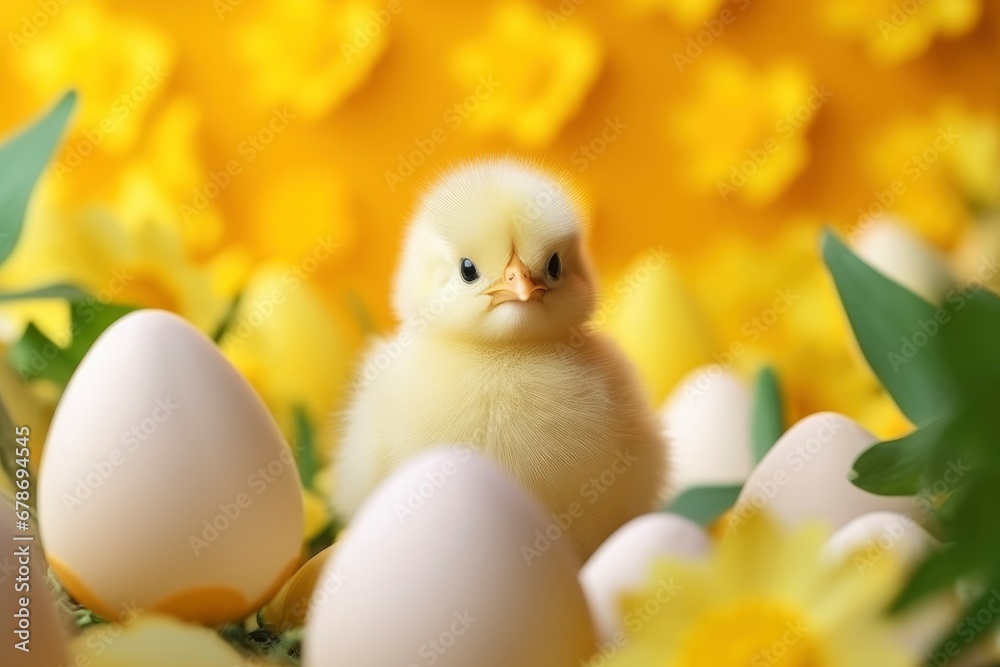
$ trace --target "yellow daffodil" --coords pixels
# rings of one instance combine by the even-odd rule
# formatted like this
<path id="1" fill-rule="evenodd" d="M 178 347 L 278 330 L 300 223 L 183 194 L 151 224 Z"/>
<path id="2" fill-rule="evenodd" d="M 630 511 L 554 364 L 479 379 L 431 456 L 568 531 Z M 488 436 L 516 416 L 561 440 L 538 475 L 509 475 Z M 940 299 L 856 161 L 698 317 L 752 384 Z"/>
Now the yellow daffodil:
<path id="1" fill-rule="evenodd" d="M 402 8 L 401 0 L 391 4 L 397 11 L 393 12 L 378 4 L 364 0 L 330 3 L 323 0 L 269 0 L 252 22 L 248 23 L 237 35 L 237 50 L 249 68 L 250 81 L 264 108 L 288 103 L 304 116 L 311 119 L 320 118 L 335 108 L 367 79 L 388 45 L 391 20 Z"/>
<path id="2" fill-rule="evenodd" d="M 717 15 L 723 4 L 730 0 L 628 0 L 628 4 L 637 10 L 646 12 L 661 11 L 671 16 L 686 32 L 702 26 L 704 22 Z"/>
<path id="3" fill-rule="evenodd" d="M 14 253 L 0 269 L 0 286 L 8 290 L 25 289 L 55 283 L 70 283 L 86 291 L 101 305 L 115 303 L 170 310 L 181 315 L 205 332 L 212 333 L 224 316 L 232 295 L 215 293 L 209 270 L 194 264 L 186 257 L 178 230 L 146 220 L 127 225 L 107 212 L 96 209 L 67 213 L 60 210 L 55 186 L 42 188 L 33 205 Z M 67 304 L 58 300 L 34 300 L 5 303 L 0 311 L 16 324 L 15 336 L 27 321 L 34 321 L 57 345 L 68 343 L 70 329 Z"/>
<path id="4" fill-rule="evenodd" d="M 323 300 L 304 265 L 267 264 L 255 271 L 241 296 L 240 305 L 220 343 L 221 350 L 255 387 L 275 417 L 289 441 L 295 440 L 294 413 L 297 407 L 303 408 L 318 431 L 319 450 L 329 440 L 334 420 L 331 413 L 346 392 L 362 335 L 344 305 L 337 309 Z"/>
<path id="5" fill-rule="evenodd" d="M 481 132 L 502 131 L 524 147 L 541 147 L 550 143 L 579 108 L 598 75 L 603 57 L 601 44 L 594 33 L 576 22 L 558 22 L 551 25 L 541 10 L 523 2 L 506 2 L 495 11 L 482 35 L 457 47 L 452 57 L 452 69 L 457 79 L 470 94 L 459 106 L 469 128 Z"/>
<path id="6" fill-rule="evenodd" d="M 925 0 L 909 2 L 894 0 L 826 0 L 823 9 L 825 22 L 836 33 L 851 36 L 863 41 L 872 59 L 881 64 L 892 65 L 920 56 L 938 35 L 953 38 L 964 34 L 978 23 L 981 11 L 981 0 Z"/>
<path id="7" fill-rule="evenodd" d="M 813 85 L 803 66 L 792 60 L 778 60 L 759 70 L 737 54 L 718 52 L 706 57 L 706 62 L 691 72 L 697 79 L 692 97 L 679 105 L 668 121 L 668 128 L 689 167 L 692 181 L 702 192 L 714 194 L 725 202 L 736 198 L 754 206 L 763 206 L 775 200 L 801 172 L 809 160 L 809 149 L 805 134 L 819 112 L 833 94 L 823 86 Z"/>
<path id="8" fill-rule="evenodd" d="M 262 667 L 270 663 L 256 657 L 242 655 L 223 640 L 215 630 L 183 623 L 172 618 L 153 614 L 143 614 L 129 624 L 108 623 L 92 626 L 72 641 L 69 650 L 71 664 L 96 667 L 175 667 L 182 665 L 189 667 Z"/>
<path id="9" fill-rule="evenodd" d="M 743 667 L 750 664 L 777 667 L 901 667 L 917 665 L 915 658 L 893 644 L 892 626 L 882 615 L 903 582 L 903 567 L 887 555 L 862 573 L 848 562 L 841 566 L 826 565 L 821 557 L 826 531 L 806 527 L 786 534 L 766 519 L 758 518 L 736 531 L 724 535 L 714 555 L 707 561 L 662 561 L 655 565 L 646 588 L 624 596 L 621 607 L 630 634 L 620 644 L 609 646 L 590 663 L 616 667 L 646 667 L 654 664 L 675 667 Z"/>
<path id="10" fill-rule="evenodd" d="M 120 154 L 133 146 L 148 110 L 167 84 L 174 65 L 175 54 L 173 41 L 170 36 L 147 22 L 133 16 L 104 8 L 103 4 L 89 0 L 74 1 L 59 9 L 18 52 L 17 62 L 26 87 L 31 92 L 38 106 L 46 105 L 68 87 L 80 89 L 82 102 L 80 113 L 70 145 L 75 146 L 82 158 L 97 150 Z"/>

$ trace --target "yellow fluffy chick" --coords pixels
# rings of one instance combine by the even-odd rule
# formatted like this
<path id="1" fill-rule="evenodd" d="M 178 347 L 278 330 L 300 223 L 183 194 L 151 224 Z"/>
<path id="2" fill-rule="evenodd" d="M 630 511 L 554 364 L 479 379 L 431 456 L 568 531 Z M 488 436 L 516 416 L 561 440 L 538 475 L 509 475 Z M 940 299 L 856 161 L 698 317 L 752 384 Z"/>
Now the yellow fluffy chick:
<path id="1" fill-rule="evenodd" d="M 659 427 L 628 363 L 612 343 L 586 326 L 595 306 L 596 284 L 584 242 L 583 210 L 576 192 L 563 181 L 525 162 L 507 158 L 472 162 L 445 175 L 421 200 L 409 229 L 395 283 L 394 306 L 402 325 L 394 337 L 377 343 L 367 354 L 349 410 L 337 459 L 334 508 L 348 519 L 382 478 L 422 451 L 449 444 L 465 445 L 497 463 L 544 505 L 584 558 L 626 520 L 657 508 L 665 474 L 665 449 Z"/>

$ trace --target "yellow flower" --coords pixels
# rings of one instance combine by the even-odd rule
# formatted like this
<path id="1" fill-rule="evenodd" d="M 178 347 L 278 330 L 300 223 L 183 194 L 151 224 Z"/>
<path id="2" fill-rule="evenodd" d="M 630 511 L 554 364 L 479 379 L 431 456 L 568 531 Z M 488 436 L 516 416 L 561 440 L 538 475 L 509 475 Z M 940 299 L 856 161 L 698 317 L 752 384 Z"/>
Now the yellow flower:
<path id="1" fill-rule="evenodd" d="M 953 126 L 959 138 L 952 149 L 943 154 L 944 160 L 956 184 L 972 208 L 995 211 L 1000 209 L 1000 120 L 995 112 L 973 113 L 952 103 L 941 108 L 937 115 L 939 124 L 946 127 Z"/>
<path id="2" fill-rule="evenodd" d="M 629 0 L 628 4 L 640 11 L 662 11 L 670 15 L 684 31 L 690 31 L 702 26 L 704 22 L 710 19 L 718 14 L 722 5 L 730 0 Z"/>
<path id="3" fill-rule="evenodd" d="M 755 70 L 748 61 L 734 54 L 716 53 L 695 71 L 696 81 L 694 94 L 668 119 L 668 128 L 688 164 L 694 185 L 705 192 L 713 192 L 726 201 L 738 195 L 741 200 L 753 206 L 764 206 L 777 198 L 803 169 L 809 160 L 809 148 L 805 136 L 816 115 L 832 94 L 822 86 L 811 86 L 808 75 L 798 63 L 790 60 L 780 60 L 761 70 Z"/>
<path id="4" fill-rule="evenodd" d="M 606 331 L 621 347 L 626 356 L 633 362 L 642 381 L 656 404 L 661 403 L 679 380 L 690 370 L 710 360 L 713 350 L 709 326 L 687 290 L 670 259 L 659 249 L 640 256 L 633 261 L 622 276 L 610 286 L 608 297 L 602 301 L 594 319 L 595 326 L 606 326 Z"/>
<path id="5" fill-rule="evenodd" d="M 303 498 L 304 526 L 303 542 L 308 543 L 322 532 L 329 524 L 332 519 L 328 503 L 322 496 L 310 490 L 303 488 L 302 492 Z"/>
<path id="6" fill-rule="evenodd" d="M 98 149 L 119 154 L 130 148 L 138 137 L 143 118 L 169 77 L 174 58 L 173 43 L 168 35 L 140 20 L 105 9 L 100 4 L 86 0 L 73 1 L 56 12 L 50 23 L 21 49 L 17 61 L 26 86 L 32 93 L 38 106 L 46 105 L 68 87 L 75 87 L 81 91 L 81 108 L 70 145 L 81 144 L 80 155 Z"/>
<path id="7" fill-rule="evenodd" d="M 863 573 L 848 562 L 838 566 L 822 564 L 821 556 L 826 534 L 809 527 L 785 534 L 766 519 L 756 519 L 735 532 L 724 535 L 713 557 L 703 562 L 662 561 L 656 565 L 645 590 L 626 595 L 621 607 L 632 633 L 627 643 L 605 663 L 610 667 L 646 667 L 650 665 L 669 665 L 673 667 L 740 667 L 763 664 L 779 667 L 899 667 L 916 665 L 916 660 L 893 644 L 892 627 L 882 614 L 903 582 L 903 567 L 888 554 Z"/>
<path id="8" fill-rule="evenodd" d="M 174 667 L 181 665 L 188 667 L 248 667 L 269 664 L 259 658 L 241 655 L 212 629 L 186 624 L 169 617 L 145 613 L 129 624 L 108 623 L 93 626 L 70 642 L 71 664 L 95 667 Z"/>
<path id="9" fill-rule="evenodd" d="M 486 32 L 474 40 L 457 46 L 452 58 L 452 69 L 458 81 L 471 93 L 468 104 L 475 104 L 475 113 L 468 113 L 467 126 L 474 131 L 485 132 L 504 131 L 514 140 L 527 147 L 541 147 L 550 143 L 579 108 L 598 75 L 603 57 L 601 44 L 594 33 L 575 22 L 562 22 L 551 26 L 541 10 L 522 2 L 508 2 L 500 6 L 491 17 Z"/>
<path id="10" fill-rule="evenodd" d="M 270 0 L 262 12 L 237 34 L 237 50 L 250 68 L 252 85 L 264 106 L 290 104 L 305 117 L 312 119 L 323 117 L 366 81 L 388 45 L 388 31 L 393 14 L 380 5 L 362 0 L 332 3 L 321 0 Z M 384 19 L 379 10 L 385 11 L 390 19 Z"/>
<path id="11" fill-rule="evenodd" d="M 882 65 L 894 65 L 921 55 L 938 34 L 951 38 L 963 35 L 974 27 L 980 18 L 981 0 L 926 0 L 907 2 L 896 0 L 825 0 L 824 17 L 828 26 L 836 33 L 857 38 L 864 42 L 871 58 Z"/>
<path id="12" fill-rule="evenodd" d="M 314 590 L 325 566 L 337 545 L 331 545 L 308 560 L 284 585 L 278 593 L 262 610 L 262 617 L 265 624 L 279 632 L 283 632 L 294 627 L 300 627 L 305 624 Z"/>
<path id="13" fill-rule="evenodd" d="M 220 341 L 221 350 L 254 386 L 270 409 L 289 441 L 294 441 L 294 412 L 297 407 L 304 408 L 318 434 L 319 444 L 329 442 L 334 421 L 331 414 L 343 396 L 352 373 L 361 335 L 345 306 L 337 308 L 322 300 L 304 264 L 288 265 L 272 263 L 260 267 L 252 276 L 241 297 L 240 304 L 229 328 Z"/>
<path id="14" fill-rule="evenodd" d="M 146 220 L 127 225 L 105 211 L 90 209 L 71 214 L 62 211 L 51 180 L 38 192 L 15 251 L 0 270 L 0 286 L 11 291 L 56 283 L 71 283 L 95 297 L 95 308 L 109 302 L 170 310 L 179 314 L 206 333 L 213 332 L 226 312 L 232 295 L 217 293 L 212 287 L 212 277 L 208 269 L 193 264 L 186 256 L 177 230 Z M 56 300 L 5 303 L 0 310 L 20 328 L 30 320 L 60 346 L 68 342 L 70 330 L 68 306 Z"/>

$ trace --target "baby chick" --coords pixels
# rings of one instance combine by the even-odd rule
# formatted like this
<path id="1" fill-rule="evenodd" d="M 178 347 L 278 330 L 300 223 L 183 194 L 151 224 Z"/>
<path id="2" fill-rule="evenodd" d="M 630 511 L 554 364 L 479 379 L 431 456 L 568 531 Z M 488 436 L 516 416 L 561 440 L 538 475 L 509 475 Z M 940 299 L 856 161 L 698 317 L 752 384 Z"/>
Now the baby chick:
<path id="1" fill-rule="evenodd" d="M 333 506 L 348 519 L 382 478 L 417 454 L 445 444 L 460 443 L 495 461 L 544 505 L 584 558 L 626 520 L 657 508 L 665 474 L 666 447 L 657 422 L 627 361 L 612 343 L 586 326 L 596 304 L 595 279 L 583 240 L 582 204 L 568 184 L 525 162 L 504 158 L 470 163 L 445 175 L 422 199 L 410 226 L 395 283 L 394 308 L 403 325 L 392 339 L 376 344 L 363 364 L 357 390 L 350 405 L 337 458 Z"/>

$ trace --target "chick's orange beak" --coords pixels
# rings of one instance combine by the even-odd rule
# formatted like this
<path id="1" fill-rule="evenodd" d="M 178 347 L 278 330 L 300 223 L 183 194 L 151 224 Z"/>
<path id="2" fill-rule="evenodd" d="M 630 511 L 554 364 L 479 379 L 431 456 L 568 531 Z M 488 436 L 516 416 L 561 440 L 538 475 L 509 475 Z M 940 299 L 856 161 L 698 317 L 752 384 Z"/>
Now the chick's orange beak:
<path id="1" fill-rule="evenodd" d="M 520 259 L 516 253 L 512 253 L 511 258 L 503 273 L 503 279 L 483 292 L 491 296 L 493 306 L 509 301 L 517 301 L 526 302 L 530 300 L 541 301 L 547 286 L 533 280 L 530 270 Z"/>

